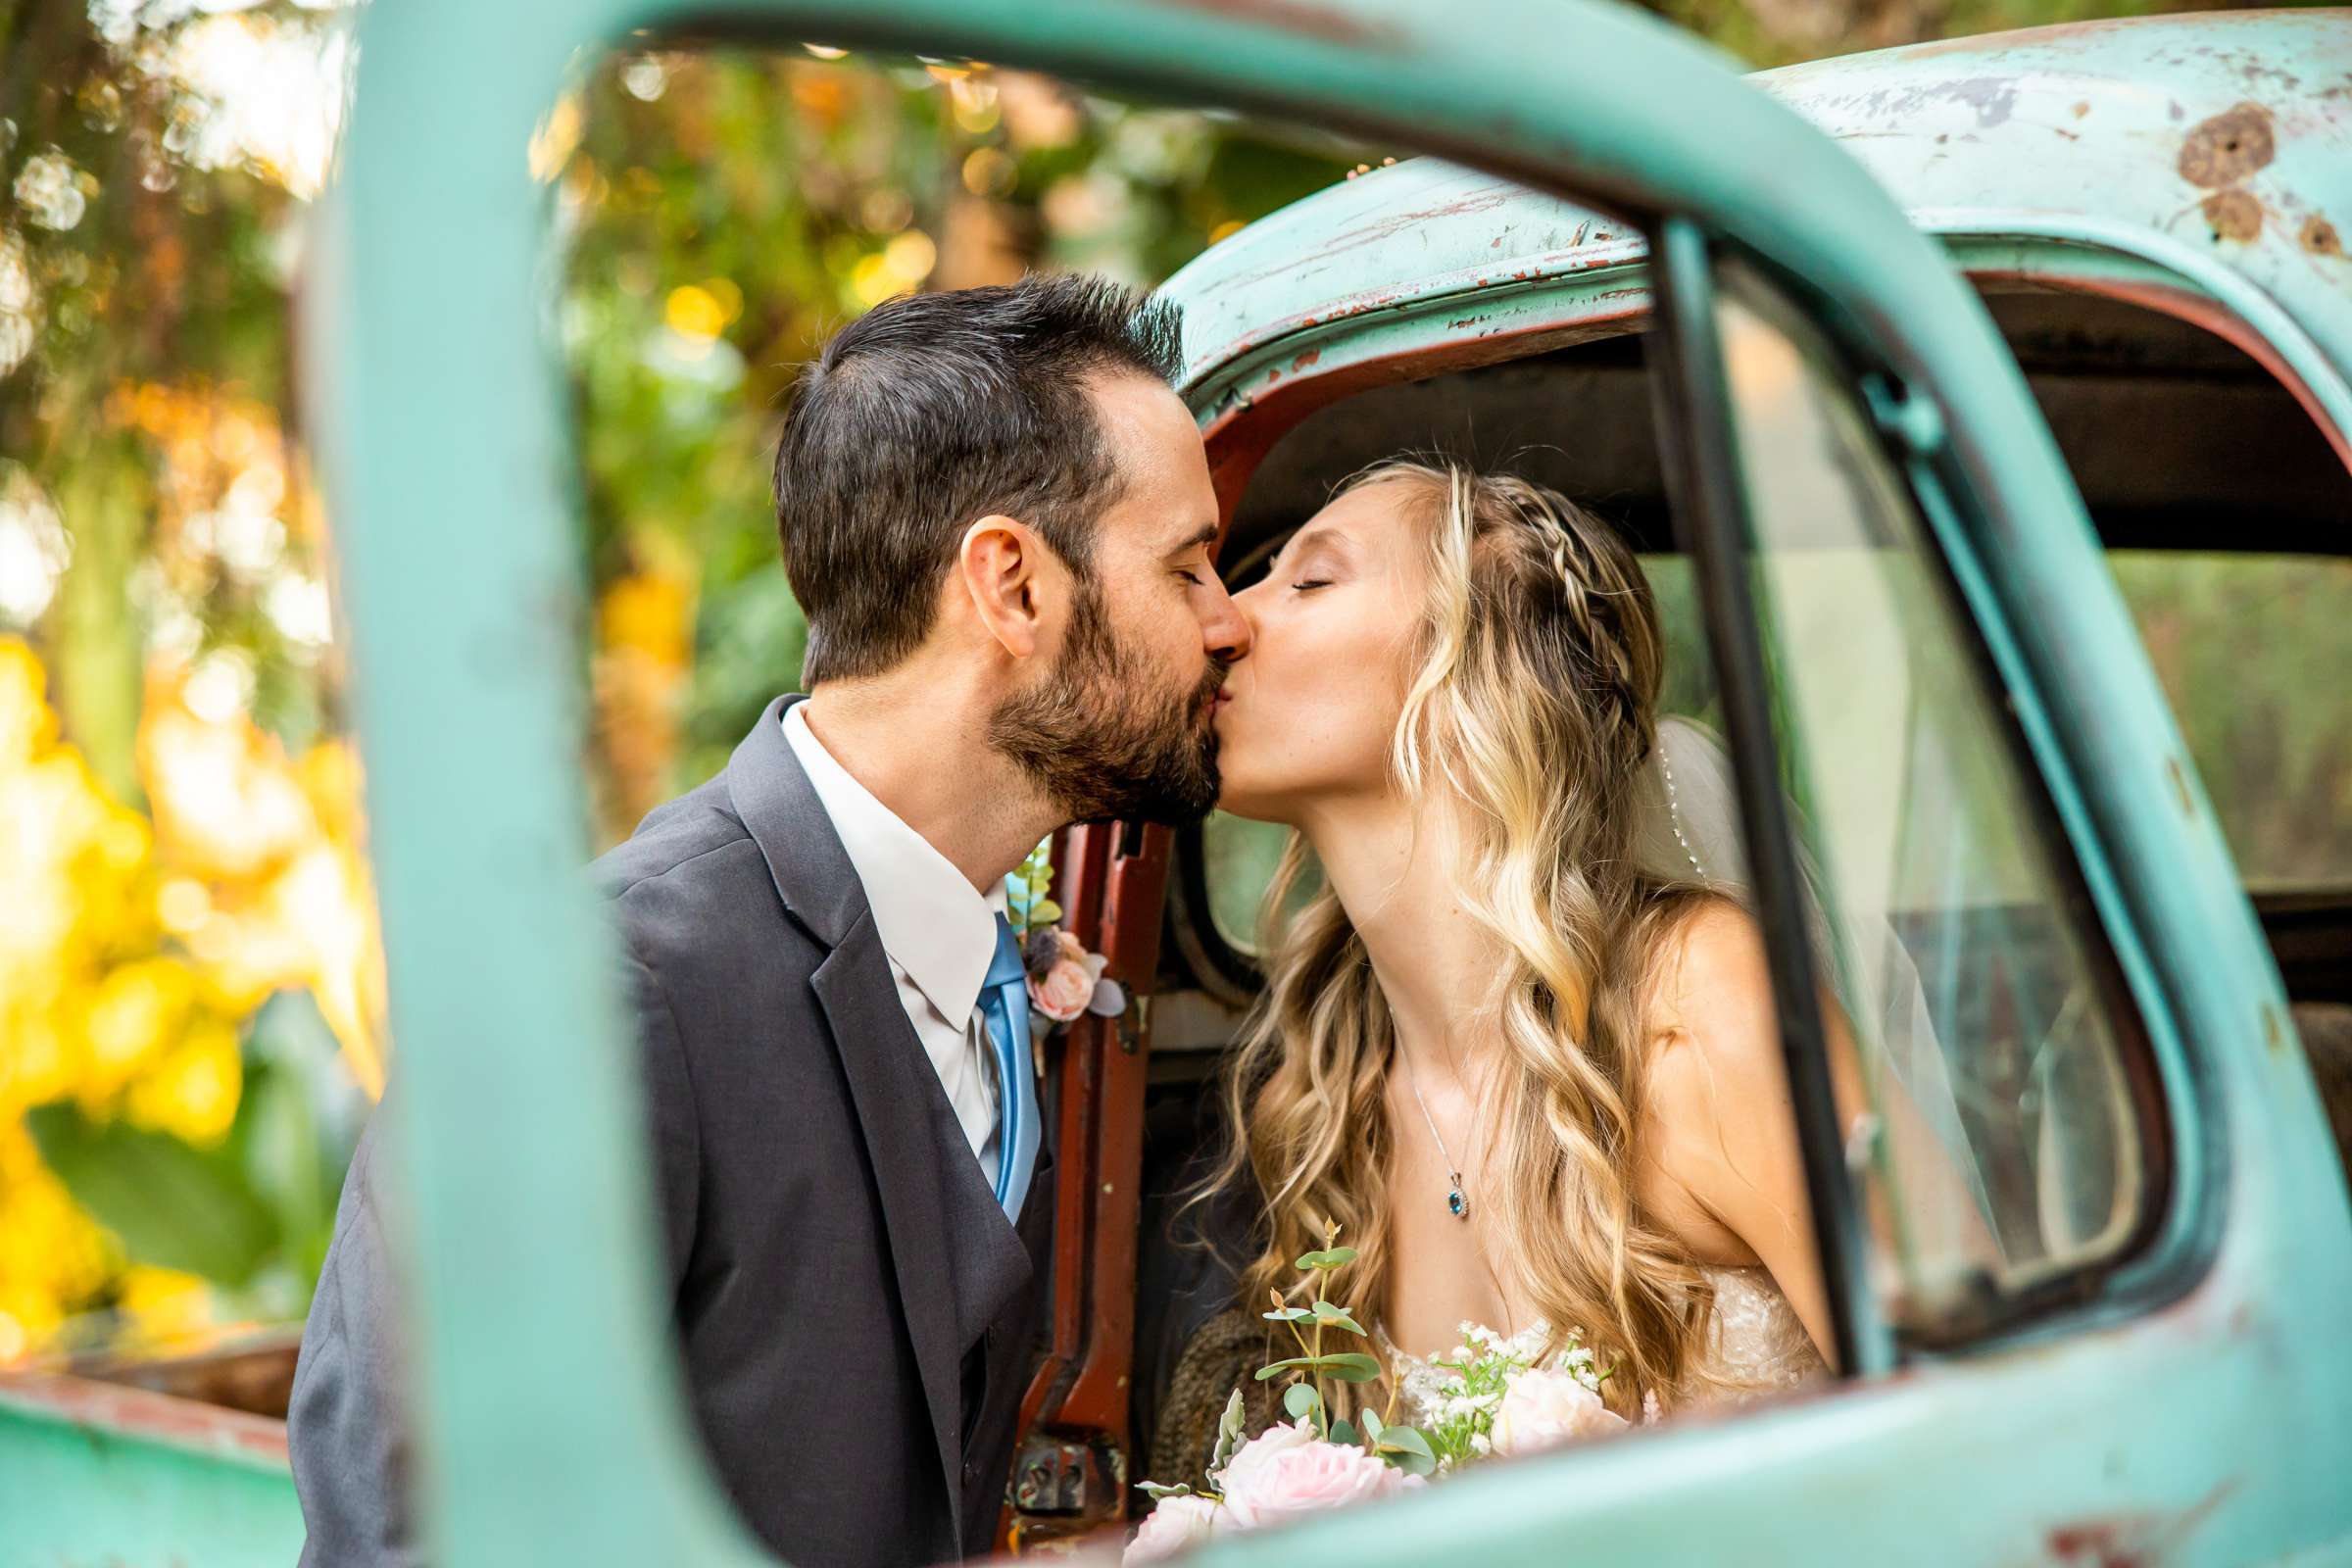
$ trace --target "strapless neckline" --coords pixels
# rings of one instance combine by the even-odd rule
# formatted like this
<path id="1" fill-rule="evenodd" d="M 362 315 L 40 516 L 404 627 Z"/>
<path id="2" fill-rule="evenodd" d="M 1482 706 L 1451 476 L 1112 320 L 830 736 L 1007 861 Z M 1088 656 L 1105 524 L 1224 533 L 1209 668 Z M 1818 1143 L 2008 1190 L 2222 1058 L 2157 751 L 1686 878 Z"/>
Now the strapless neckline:
<path id="1" fill-rule="evenodd" d="M 1763 1267 L 1702 1269 L 1717 1291 L 1707 1368 L 1711 1382 L 1726 1389 L 1713 1397 L 1749 1398 L 1805 1382 L 1827 1368 L 1785 1295 Z M 1400 1348 L 1376 1325 L 1376 1341 L 1396 1376 L 1399 1403 L 1414 1425 L 1428 1425 L 1444 1416 L 1448 1401 L 1462 1396 L 1454 1372 L 1441 1361 L 1457 1361 L 1481 1348 L 1506 1350 L 1516 1359 L 1535 1362 L 1551 1334 L 1548 1323 L 1541 1318 L 1509 1335 L 1470 1322 L 1461 1325 L 1465 1343 L 1434 1359 Z M 1599 1385 L 1592 1351 L 1580 1348 L 1554 1358 L 1553 1368 L 1570 1372 L 1592 1388 Z"/>

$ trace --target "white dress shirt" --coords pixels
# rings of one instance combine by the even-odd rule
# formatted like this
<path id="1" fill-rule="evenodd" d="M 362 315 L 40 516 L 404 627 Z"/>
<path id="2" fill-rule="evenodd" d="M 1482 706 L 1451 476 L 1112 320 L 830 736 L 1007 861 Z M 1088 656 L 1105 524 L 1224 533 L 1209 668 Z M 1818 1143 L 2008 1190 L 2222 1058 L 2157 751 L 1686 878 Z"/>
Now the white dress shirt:
<path id="1" fill-rule="evenodd" d="M 860 882 L 897 985 L 899 1000 L 933 1066 L 986 1179 L 994 1186 L 1000 1161 L 997 1070 L 978 1001 L 997 947 L 996 916 L 1007 902 L 1001 882 L 986 899 L 933 845 L 873 796 L 823 747 L 807 720 L 804 702 L 786 707 L 781 725 L 840 838 Z"/>

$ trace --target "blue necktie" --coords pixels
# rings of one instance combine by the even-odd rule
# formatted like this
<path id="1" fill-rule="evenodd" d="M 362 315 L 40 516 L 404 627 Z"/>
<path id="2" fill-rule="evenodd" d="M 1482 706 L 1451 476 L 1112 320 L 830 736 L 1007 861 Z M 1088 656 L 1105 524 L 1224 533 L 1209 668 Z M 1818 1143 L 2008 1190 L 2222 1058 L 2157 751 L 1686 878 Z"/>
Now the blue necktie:
<path id="1" fill-rule="evenodd" d="M 1040 1138 L 1040 1115 L 1030 1060 L 1030 1039 L 1026 975 L 1021 950 L 1004 913 L 997 914 L 997 953 L 980 992 L 983 1016 L 995 1047 L 1000 1075 L 999 1167 L 995 1195 L 1009 1218 L 1017 1223 L 1035 1166 Z"/>

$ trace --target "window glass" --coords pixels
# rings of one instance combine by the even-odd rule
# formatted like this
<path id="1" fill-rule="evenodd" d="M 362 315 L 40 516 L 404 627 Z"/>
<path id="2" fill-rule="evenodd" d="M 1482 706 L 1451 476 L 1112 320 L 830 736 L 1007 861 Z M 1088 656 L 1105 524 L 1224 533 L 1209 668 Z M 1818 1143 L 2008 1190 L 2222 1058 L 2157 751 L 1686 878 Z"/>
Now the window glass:
<path id="1" fill-rule="evenodd" d="M 2352 706 L 2343 699 L 2343 671 L 2352 670 L 2352 558 L 2156 551 L 2118 551 L 2108 557 L 2248 888 L 2258 893 L 2352 888 Z"/>
<path id="2" fill-rule="evenodd" d="M 1824 343 L 1769 285 L 1733 263 L 1721 268 L 1717 308 L 1740 466 L 1755 534 L 1754 584 L 1786 776 L 1806 866 L 1839 1103 L 1853 1128 L 1891 1317 L 1913 1328 L 1940 1327 L 1953 1302 L 2015 1290 L 2112 1254 L 2127 1244 L 2151 1197 L 2150 1147 L 2130 1093 L 2108 988 L 2083 937 L 2085 915 L 2035 828 L 2033 802 L 1967 629 L 1947 594 L 1908 493 Z"/>

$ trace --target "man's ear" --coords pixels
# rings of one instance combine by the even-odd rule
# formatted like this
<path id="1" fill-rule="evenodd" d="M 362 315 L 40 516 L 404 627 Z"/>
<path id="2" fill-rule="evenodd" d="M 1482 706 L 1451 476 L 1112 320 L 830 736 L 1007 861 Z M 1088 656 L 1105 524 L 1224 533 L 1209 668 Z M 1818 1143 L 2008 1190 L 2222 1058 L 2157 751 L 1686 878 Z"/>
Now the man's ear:
<path id="1" fill-rule="evenodd" d="M 1008 516 L 993 514 L 973 523 L 962 538 L 958 554 L 958 577 L 982 627 L 1013 658 L 1033 657 L 1043 640 L 1050 551 L 1041 538 L 1025 524 Z"/>

